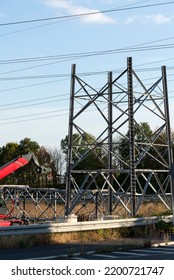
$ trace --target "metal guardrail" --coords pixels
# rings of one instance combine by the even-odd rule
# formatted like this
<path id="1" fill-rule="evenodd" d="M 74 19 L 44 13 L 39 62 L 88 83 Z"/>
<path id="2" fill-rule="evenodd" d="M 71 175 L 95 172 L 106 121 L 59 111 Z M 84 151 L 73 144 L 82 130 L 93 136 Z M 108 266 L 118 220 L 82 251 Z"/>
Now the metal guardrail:
<path id="1" fill-rule="evenodd" d="M 85 222 L 68 222 L 60 223 L 42 224 L 24 225 L 20 226 L 4 227 L 0 227 L 0 236 L 21 235 L 38 234 L 55 233 L 59 233 L 84 231 L 102 229 L 117 228 L 126 227 L 130 227 L 146 225 L 153 224 L 163 220 L 166 222 L 171 222 L 173 218 L 172 214 L 169 216 L 158 217 L 154 216 L 153 217 L 137 218 L 123 219 L 111 220 L 93 221 Z"/>

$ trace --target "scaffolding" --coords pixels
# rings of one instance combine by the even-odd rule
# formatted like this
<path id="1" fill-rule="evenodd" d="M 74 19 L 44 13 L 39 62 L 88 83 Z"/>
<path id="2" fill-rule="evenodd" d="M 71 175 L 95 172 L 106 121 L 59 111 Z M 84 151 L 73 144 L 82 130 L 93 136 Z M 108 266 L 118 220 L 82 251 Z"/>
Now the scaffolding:
<path id="1" fill-rule="evenodd" d="M 116 214 L 119 216 L 133 216 L 137 215 L 147 194 L 153 194 L 160 200 L 167 209 L 173 209 L 173 199 L 174 193 L 172 176 L 169 171 L 172 170 L 173 162 L 168 97 L 167 87 L 166 66 L 161 66 L 161 76 L 151 86 L 146 86 L 141 80 L 133 69 L 132 64 L 132 57 L 127 58 L 127 68 L 114 78 L 112 72 L 108 72 L 108 78 L 106 84 L 99 89 L 93 87 L 76 74 L 76 64 L 72 65 L 70 93 L 69 121 L 68 132 L 68 147 L 66 181 L 66 191 L 65 214 L 68 215 L 76 211 L 77 205 L 81 205 L 79 209 L 86 207 L 90 213 Z M 159 125 L 151 134 L 146 126 L 147 122 L 147 116 Z M 95 137 L 90 131 L 90 126 L 92 127 L 94 123 L 88 121 L 89 112 L 93 112 L 95 125 L 97 127 Z M 82 204 L 81 201 L 85 194 L 88 198 L 88 203 Z M 95 161 L 96 164 L 90 164 L 90 168 L 87 167 L 87 161 Z M 96 205 L 91 209 L 90 203 Z M 85 124 L 89 124 L 86 130 Z M 171 193 L 170 197 L 165 193 Z"/>

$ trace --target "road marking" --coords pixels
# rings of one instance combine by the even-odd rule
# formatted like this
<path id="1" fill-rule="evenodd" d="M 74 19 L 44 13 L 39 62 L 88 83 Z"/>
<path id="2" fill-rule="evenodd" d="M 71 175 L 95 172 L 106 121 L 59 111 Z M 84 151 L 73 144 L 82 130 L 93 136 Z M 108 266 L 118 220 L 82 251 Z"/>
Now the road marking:
<path id="1" fill-rule="evenodd" d="M 112 252 L 112 254 L 116 254 L 120 255 L 120 254 L 125 255 L 129 255 L 136 256 L 134 255 L 139 256 L 147 256 L 147 254 L 143 254 L 130 251 L 131 252 L 121 252 L 115 251 L 117 252 Z"/>
<path id="2" fill-rule="evenodd" d="M 59 257 L 64 258 L 65 257 L 66 258 L 69 256 L 66 254 L 64 255 L 60 255 L 46 256 L 42 257 L 28 258 L 25 260 L 47 260 L 57 258 Z"/>
<path id="3" fill-rule="evenodd" d="M 86 258 L 80 257 L 71 257 L 71 260 L 86 260 Z"/>
<path id="4" fill-rule="evenodd" d="M 118 257 L 106 254 L 93 254 L 92 256 L 105 258 L 109 258 L 113 259 L 118 258 Z"/>
<path id="5" fill-rule="evenodd" d="M 70 257 L 70 255 L 68 254 L 65 254 L 61 255 L 54 255 L 41 257 L 29 258 L 26 260 L 46 260 L 58 258 L 62 258 L 61 259 Z M 96 253 L 96 251 L 88 251 L 83 255 L 90 255 Z M 79 253 L 73 253 L 72 256 L 73 257 L 79 256 L 83 254 Z"/>
<path id="6" fill-rule="evenodd" d="M 133 251 L 138 252 L 142 252 L 146 253 L 147 256 L 148 253 L 159 254 L 173 254 L 173 252 L 169 252 L 165 250 L 160 250 L 157 248 L 153 248 L 155 249 L 143 249 L 145 250 L 141 249 L 137 249 Z"/>
<path id="7" fill-rule="evenodd" d="M 159 249 L 173 251 L 174 253 L 174 246 L 173 248 L 171 247 L 159 247 Z"/>

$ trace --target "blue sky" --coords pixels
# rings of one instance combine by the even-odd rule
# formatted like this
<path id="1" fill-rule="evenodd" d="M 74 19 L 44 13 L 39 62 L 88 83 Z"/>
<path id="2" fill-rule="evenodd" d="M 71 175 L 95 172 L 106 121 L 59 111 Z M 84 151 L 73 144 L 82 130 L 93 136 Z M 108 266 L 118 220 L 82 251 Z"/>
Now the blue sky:
<path id="1" fill-rule="evenodd" d="M 95 52 L 129 47 L 137 45 L 141 47 L 148 45 L 173 44 L 174 38 L 174 4 L 140 8 L 133 7 L 165 3 L 163 0 L 124 0 L 71 0 L 1 0 L 0 7 L 0 36 L 1 40 L 0 65 L 0 125 L 1 131 L 0 146 L 12 141 L 18 142 L 26 136 L 47 147 L 59 147 L 60 140 L 65 137 L 68 131 L 68 119 L 71 64 L 76 63 L 78 73 L 98 72 L 125 69 L 127 57 L 132 56 L 135 69 L 144 69 L 139 78 L 147 79 L 152 76 L 152 72 L 144 70 L 151 68 L 159 69 L 153 72 L 154 78 L 160 76 L 160 69 L 161 65 L 166 65 L 168 69 L 168 82 L 171 118 L 171 127 L 174 128 L 174 116 L 173 112 L 174 104 L 173 80 L 174 78 L 172 69 L 174 60 L 173 48 L 162 48 L 158 50 L 130 51 L 107 55 L 68 59 L 55 59 L 55 56 L 86 52 Z M 80 17 L 74 19 L 66 18 L 54 20 L 23 23 L 23 21 L 86 13 L 122 8 L 122 10 L 113 12 Z M 95 112 L 91 112 L 81 120 L 82 124 L 89 123 L 93 134 L 100 127 L 100 123 L 94 122 Z M 97 88 L 104 84 L 108 74 L 102 75 L 85 77 L 91 85 Z M 153 126 L 157 125 L 154 120 L 149 120 L 147 115 L 147 120 Z M 54 56 L 54 59 L 42 60 L 48 56 Z M 19 24 L 11 24 L 9 23 L 22 22 Z M 20 59 L 25 59 L 24 63 Z M 31 58 L 35 58 L 34 62 Z"/>

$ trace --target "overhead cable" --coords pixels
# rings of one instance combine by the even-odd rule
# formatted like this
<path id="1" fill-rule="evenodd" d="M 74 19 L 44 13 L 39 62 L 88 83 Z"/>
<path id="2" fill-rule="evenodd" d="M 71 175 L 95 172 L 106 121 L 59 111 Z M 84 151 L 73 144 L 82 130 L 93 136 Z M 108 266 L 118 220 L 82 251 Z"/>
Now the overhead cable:
<path id="1" fill-rule="evenodd" d="M 32 19 L 28 20 L 11 22 L 3 23 L 0 24 L 0 27 L 5 26 L 14 25 L 31 23 L 47 21 L 62 19 L 75 18 L 79 17 L 83 17 L 88 16 L 101 14 L 110 13 L 123 11 L 130 10 L 146 8 L 161 6 L 174 4 L 174 1 L 169 1 L 167 2 L 163 2 L 154 4 L 150 4 L 130 7 L 116 8 L 106 10 L 90 12 L 86 13 L 82 13 L 69 15 L 60 16 L 43 18 L 37 19 Z"/>

